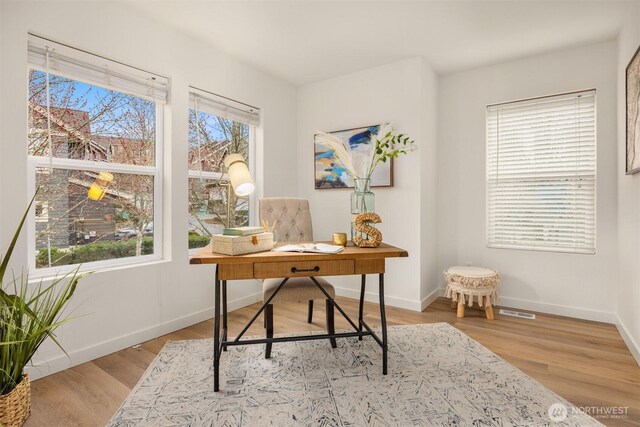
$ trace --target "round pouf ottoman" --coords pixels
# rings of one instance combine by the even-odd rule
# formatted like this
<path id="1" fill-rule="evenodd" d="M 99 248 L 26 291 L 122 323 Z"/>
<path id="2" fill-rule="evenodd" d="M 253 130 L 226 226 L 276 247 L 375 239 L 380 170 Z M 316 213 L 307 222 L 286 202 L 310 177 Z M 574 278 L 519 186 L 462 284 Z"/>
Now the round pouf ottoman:
<path id="1" fill-rule="evenodd" d="M 498 272 L 489 268 L 473 266 L 454 266 L 443 272 L 447 283 L 445 296 L 452 299 L 452 308 L 457 307 L 457 317 L 461 318 L 464 317 L 464 307 L 466 302 L 470 308 L 475 299 L 481 308 L 484 308 L 487 319 L 493 320 L 494 318 L 492 306 L 498 303 L 498 288 L 500 277 Z"/>

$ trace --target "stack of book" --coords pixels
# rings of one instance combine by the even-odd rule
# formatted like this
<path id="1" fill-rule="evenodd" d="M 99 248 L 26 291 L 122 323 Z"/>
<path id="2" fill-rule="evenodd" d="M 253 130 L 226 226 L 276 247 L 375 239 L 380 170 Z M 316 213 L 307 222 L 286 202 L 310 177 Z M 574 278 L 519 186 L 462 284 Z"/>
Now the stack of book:
<path id="1" fill-rule="evenodd" d="M 246 236 L 263 233 L 266 230 L 262 227 L 248 226 L 239 227 L 227 228 L 224 229 L 222 234 L 226 236 Z"/>
<path id="2" fill-rule="evenodd" d="M 313 244 L 315 243 L 304 243 L 300 244 L 292 244 L 278 247 L 273 249 L 274 251 L 281 252 L 301 252 L 327 254 L 336 254 L 342 252 L 345 248 L 339 245 L 333 245 L 321 243 Z"/>

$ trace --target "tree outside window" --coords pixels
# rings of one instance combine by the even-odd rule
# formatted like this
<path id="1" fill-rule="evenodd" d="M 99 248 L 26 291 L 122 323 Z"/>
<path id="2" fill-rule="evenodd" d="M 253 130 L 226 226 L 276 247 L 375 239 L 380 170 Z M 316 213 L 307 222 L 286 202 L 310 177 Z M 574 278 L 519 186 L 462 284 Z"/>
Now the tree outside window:
<path id="1" fill-rule="evenodd" d="M 49 96 L 47 96 L 46 72 L 29 70 L 29 125 L 28 140 L 30 157 L 35 163 L 35 183 L 39 191 L 36 200 L 35 252 L 37 268 L 74 264 L 143 255 L 153 253 L 154 219 L 154 175 L 156 140 L 156 102 L 49 73 Z M 100 170 L 109 170 L 113 167 L 124 172 L 113 172 L 114 178 L 101 200 L 90 200 L 86 194 L 99 172 L 90 161 L 105 164 Z"/>
<path id="2" fill-rule="evenodd" d="M 189 249 L 196 248 L 208 245 L 211 234 L 221 233 L 227 218 L 227 199 L 229 195 L 225 182 L 223 159 L 229 154 L 238 153 L 249 160 L 250 126 L 245 124 L 191 108 L 189 112 L 189 149 L 188 154 L 189 176 Z M 233 225 L 238 226 L 249 225 L 249 199 L 237 197 L 232 190 L 230 200 Z"/>

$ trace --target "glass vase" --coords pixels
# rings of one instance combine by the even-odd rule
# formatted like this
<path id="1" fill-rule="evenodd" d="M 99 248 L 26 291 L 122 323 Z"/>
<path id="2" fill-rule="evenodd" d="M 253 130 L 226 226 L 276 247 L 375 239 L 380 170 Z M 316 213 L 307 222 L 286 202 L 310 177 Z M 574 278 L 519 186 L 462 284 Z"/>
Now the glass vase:
<path id="1" fill-rule="evenodd" d="M 368 235 L 358 231 L 355 228 L 355 218 L 358 214 L 368 212 L 375 212 L 375 195 L 370 189 L 370 178 L 365 178 L 361 179 L 354 179 L 354 191 L 351 195 L 351 211 L 352 215 L 351 228 L 351 241 L 357 236 L 359 236 L 366 240 L 368 239 Z"/>

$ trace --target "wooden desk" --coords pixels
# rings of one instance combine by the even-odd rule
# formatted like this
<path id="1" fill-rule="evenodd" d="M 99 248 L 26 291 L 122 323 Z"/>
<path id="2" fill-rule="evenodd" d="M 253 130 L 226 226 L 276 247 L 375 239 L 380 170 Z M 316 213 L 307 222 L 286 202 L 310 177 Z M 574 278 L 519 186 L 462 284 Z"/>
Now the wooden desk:
<path id="1" fill-rule="evenodd" d="M 221 354 L 228 346 L 349 337 L 358 337 L 361 341 L 363 336 L 371 336 L 381 346 L 383 355 L 383 374 L 387 374 L 387 330 L 384 300 L 384 278 L 386 258 L 408 257 L 408 253 L 404 250 L 383 243 L 378 248 L 360 248 L 349 244 L 342 253 L 332 255 L 322 254 L 279 252 L 265 252 L 236 256 L 230 256 L 211 252 L 209 245 L 190 258 L 190 264 L 216 264 L 214 298 L 214 390 L 219 392 L 219 365 Z M 274 297 L 291 277 L 309 277 L 353 327 L 356 332 L 306 335 L 301 336 L 240 340 L 244 334 Z M 245 279 L 266 279 L 268 278 L 283 278 L 275 292 L 262 305 L 236 338 L 227 340 L 227 281 Z M 314 277 L 319 276 L 337 276 L 340 275 L 361 275 L 361 289 L 360 294 L 358 324 L 356 325 L 336 302 L 320 285 Z M 366 274 L 379 274 L 379 295 L 382 338 L 378 337 L 363 319 L 364 296 L 366 285 Z"/>

